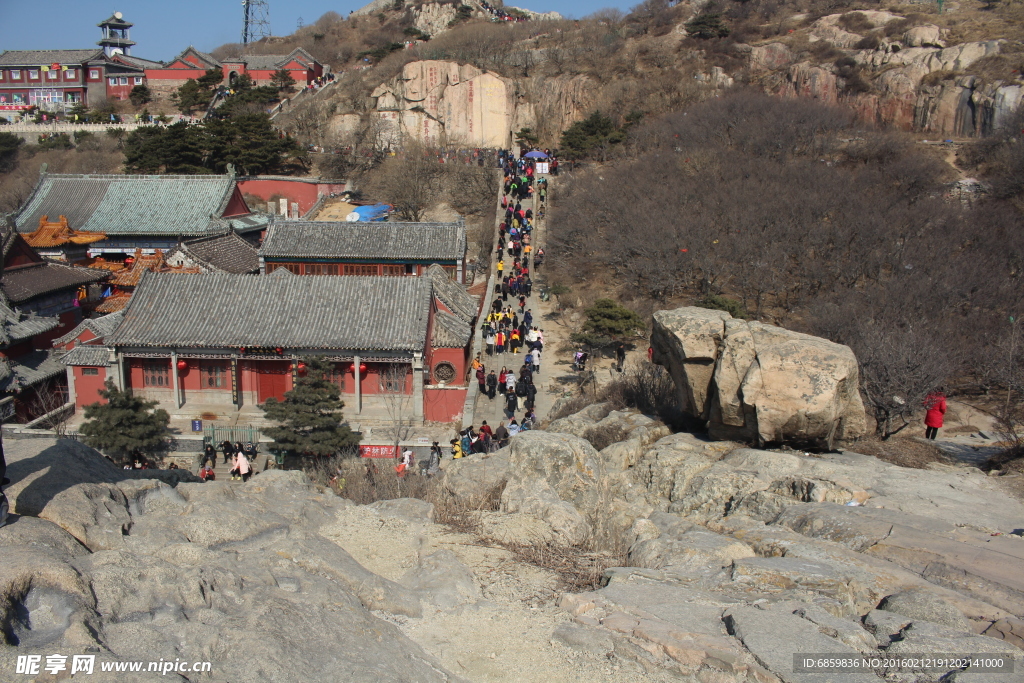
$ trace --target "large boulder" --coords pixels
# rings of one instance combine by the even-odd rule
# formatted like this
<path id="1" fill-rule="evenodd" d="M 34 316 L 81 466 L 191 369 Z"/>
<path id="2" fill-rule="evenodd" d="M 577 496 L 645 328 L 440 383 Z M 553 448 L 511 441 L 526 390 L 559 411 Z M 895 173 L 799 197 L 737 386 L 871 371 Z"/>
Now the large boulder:
<path id="1" fill-rule="evenodd" d="M 864 435 L 866 428 L 865 412 L 859 392 L 858 364 L 850 348 L 816 337 L 757 322 L 733 319 L 727 312 L 686 307 L 655 313 L 652 337 L 653 361 L 667 367 L 676 384 L 682 410 L 708 423 L 709 432 L 716 438 L 780 442 L 815 442 L 827 444 Z"/>

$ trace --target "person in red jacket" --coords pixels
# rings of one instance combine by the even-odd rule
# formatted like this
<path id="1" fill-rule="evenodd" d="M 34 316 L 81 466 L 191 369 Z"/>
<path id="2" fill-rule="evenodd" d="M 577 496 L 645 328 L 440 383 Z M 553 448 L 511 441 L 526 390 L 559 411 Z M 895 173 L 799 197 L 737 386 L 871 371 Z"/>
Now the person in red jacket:
<path id="1" fill-rule="evenodd" d="M 926 409 L 925 423 L 926 427 L 926 438 L 933 440 L 936 438 L 938 430 L 943 426 L 944 415 L 947 409 L 947 405 L 946 398 L 941 390 L 928 394 L 923 404 Z"/>

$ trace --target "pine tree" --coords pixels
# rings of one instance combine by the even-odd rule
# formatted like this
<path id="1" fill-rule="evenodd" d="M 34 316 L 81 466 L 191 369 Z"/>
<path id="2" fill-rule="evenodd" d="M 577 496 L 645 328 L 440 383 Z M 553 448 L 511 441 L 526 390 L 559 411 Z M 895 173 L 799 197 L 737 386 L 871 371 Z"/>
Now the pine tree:
<path id="1" fill-rule="evenodd" d="M 204 108 L 209 104 L 211 97 L 211 92 L 201 87 L 194 79 L 189 79 L 172 94 L 171 99 L 178 108 L 181 113 L 185 115 L 191 115 L 192 111 L 198 108 Z"/>
<path id="2" fill-rule="evenodd" d="M 571 341 L 576 344 L 586 345 L 594 349 L 599 349 L 608 346 L 614 339 L 622 339 L 644 328 L 644 321 L 637 313 L 609 299 L 597 299 L 593 305 L 585 310 L 587 319 L 583 326 L 583 331 L 571 335 Z"/>
<path id="3" fill-rule="evenodd" d="M 609 299 L 597 299 L 593 305 L 585 310 L 587 320 L 584 325 L 584 330 L 612 337 L 620 337 L 627 336 L 644 327 L 644 321 L 637 313 Z"/>
<path id="4" fill-rule="evenodd" d="M 264 428 L 263 433 L 275 440 L 272 447 L 293 453 L 318 456 L 331 456 L 345 451 L 358 445 L 359 438 L 343 421 L 342 409 L 345 403 L 340 399 L 340 389 L 327 378 L 332 364 L 320 358 L 312 357 L 301 360 L 306 365 L 306 374 L 298 377 L 292 390 L 285 393 L 283 402 L 272 398 L 268 399 L 262 408 L 267 418 L 282 424 L 275 427 Z"/>
<path id="5" fill-rule="evenodd" d="M 294 87 L 296 83 L 290 72 L 284 69 L 280 69 L 273 74 L 271 78 L 271 85 L 275 87 L 281 92 L 290 93 L 294 91 Z"/>
<path id="6" fill-rule="evenodd" d="M 86 420 L 79 429 L 85 444 L 112 456 L 125 457 L 137 453 L 161 451 L 166 437 L 169 415 L 164 409 L 153 409 L 158 405 L 158 401 L 149 401 L 136 397 L 130 390 L 120 391 L 109 378 L 99 394 L 107 403 L 98 402 L 85 407 L 84 412 Z"/>

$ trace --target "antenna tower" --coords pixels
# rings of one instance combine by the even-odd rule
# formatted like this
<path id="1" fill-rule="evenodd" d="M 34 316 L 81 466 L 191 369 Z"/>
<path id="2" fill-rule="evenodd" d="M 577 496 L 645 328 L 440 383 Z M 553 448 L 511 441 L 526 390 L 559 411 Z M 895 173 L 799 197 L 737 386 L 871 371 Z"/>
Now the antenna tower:
<path id="1" fill-rule="evenodd" d="M 269 18 L 269 0 L 242 0 L 243 14 L 242 45 L 247 45 L 252 42 L 256 42 L 262 38 L 271 36 L 271 30 Z"/>

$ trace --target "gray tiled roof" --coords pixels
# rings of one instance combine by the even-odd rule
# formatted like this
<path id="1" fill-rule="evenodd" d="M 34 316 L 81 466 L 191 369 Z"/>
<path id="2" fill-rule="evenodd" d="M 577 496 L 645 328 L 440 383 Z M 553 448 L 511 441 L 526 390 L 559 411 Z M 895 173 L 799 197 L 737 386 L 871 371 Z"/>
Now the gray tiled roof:
<path id="1" fill-rule="evenodd" d="M 56 317 L 45 317 L 30 316 L 7 326 L 6 332 L 12 341 L 16 341 L 31 338 L 35 336 L 49 331 L 55 328 L 60 324 L 60 320 Z"/>
<path id="2" fill-rule="evenodd" d="M 234 274 L 253 273 L 259 271 L 259 260 L 256 248 L 251 244 L 233 232 L 218 236 L 203 238 L 186 242 L 182 246 L 183 251 L 201 264 L 220 271 Z"/>
<path id="3" fill-rule="evenodd" d="M 380 260 L 455 261 L 463 259 L 466 252 L 466 231 L 463 223 L 396 223 L 374 222 L 321 222 L 285 221 L 271 223 L 260 251 L 263 258 L 372 259 Z"/>
<path id="4" fill-rule="evenodd" d="M 281 64 L 287 59 L 287 55 L 249 55 L 244 57 L 236 58 L 239 61 L 244 61 L 248 70 L 258 70 L 279 69 Z M 231 62 L 236 60 L 227 60 Z"/>
<path id="5" fill-rule="evenodd" d="M 98 338 L 103 339 L 115 329 L 119 325 L 123 318 L 123 310 L 100 317 L 84 320 L 69 333 L 61 337 L 54 340 L 54 344 L 64 344 L 76 338 L 85 330 L 89 330 Z"/>
<path id="6" fill-rule="evenodd" d="M 102 50 L 98 48 L 90 48 L 88 49 L 54 50 L 7 50 L 0 54 L 0 66 L 19 66 L 32 67 L 47 66 L 53 63 L 58 63 L 66 65 L 83 63 L 102 54 Z"/>
<path id="7" fill-rule="evenodd" d="M 225 63 L 244 62 L 248 70 L 257 70 L 280 69 L 281 67 L 294 59 L 307 65 L 311 64 L 316 60 L 307 52 L 301 48 L 297 48 L 290 53 L 285 55 L 257 55 L 237 56 L 224 60 Z"/>
<path id="8" fill-rule="evenodd" d="M 478 308 L 478 301 L 467 292 L 463 286 L 451 279 L 450 275 L 440 265 L 434 264 L 427 269 L 427 275 L 431 278 L 435 296 L 455 314 L 468 324 L 472 324 L 477 314 Z"/>
<path id="9" fill-rule="evenodd" d="M 431 284 L 427 277 L 359 277 L 355 276 L 269 277 L 257 275 L 145 273 L 124 312 L 124 322 L 106 340 L 107 345 L 229 348 L 252 346 L 279 346 L 289 349 L 326 349 L 380 351 L 422 351 L 426 343 Z"/>
<path id="10" fill-rule="evenodd" d="M 472 336 L 472 329 L 470 325 L 457 316 L 445 311 L 438 311 L 434 318 L 434 328 L 431 343 L 434 348 L 463 348 L 467 346 Z"/>
<path id="11" fill-rule="evenodd" d="M 64 289 L 72 289 L 84 284 L 94 283 L 109 277 L 109 272 L 48 261 L 25 268 L 5 270 L 0 278 L 0 286 L 4 295 L 14 304 L 20 304 L 37 296 Z"/>
<path id="12" fill-rule="evenodd" d="M 16 387 L 28 387 L 65 373 L 65 368 L 57 354 L 51 351 L 36 351 L 14 359 L 4 359 L 3 363 L 9 365 L 9 374 L 0 381 L 0 390 L 10 390 Z"/>
<path id="13" fill-rule="evenodd" d="M 199 57 L 201 61 L 206 62 L 206 66 L 215 68 L 222 66 L 221 62 L 208 53 L 201 52 L 192 46 L 190 46 L 176 56 L 171 62 L 181 59 L 187 61 L 182 58 L 190 52 L 193 53 Z"/>
<path id="14" fill-rule="evenodd" d="M 0 296 L 0 345 L 6 345 L 18 341 L 31 338 L 55 328 L 61 323 L 57 317 L 38 316 L 34 313 L 27 315 L 22 314 L 20 310 L 15 309 L 10 306 Z"/>
<path id="15" fill-rule="evenodd" d="M 270 223 L 270 216 L 265 214 L 253 213 L 248 215 L 233 217 L 226 219 L 222 218 L 215 221 L 216 229 L 220 231 L 228 229 L 232 229 L 238 232 L 245 233 L 264 228 Z"/>
<path id="16" fill-rule="evenodd" d="M 123 60 L 131 65 L 143 68 L 160 68 L 164 66 L 163 62 L 154 61 L 134 56 L 122 54 L 117 55 L 117 60 Z"/>
<path id="17" fill-rule="evenodd" d="M 107 346 L 85 344 L 76 346 L 59 358 L 60 362 L 65 366 L 89 366 L 93 367 L 110 366 L 110 351 Z"/>
<path id="18" fill-rule="evenodd" d="M 222 213 L 235 187 L 234 179 L 228 176 L 65 175 L 47 174 L 42 177 L 28 202 L 15 217 L 17 228 L 22 233 L 37 230 L 41 216 L 47 215 L 53 219 L 65 215 L 74 230 L 103 232 L 111 236 L 143 234 L 201 236 L 218 229 L 213 218 Z"/>

